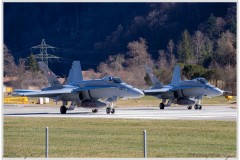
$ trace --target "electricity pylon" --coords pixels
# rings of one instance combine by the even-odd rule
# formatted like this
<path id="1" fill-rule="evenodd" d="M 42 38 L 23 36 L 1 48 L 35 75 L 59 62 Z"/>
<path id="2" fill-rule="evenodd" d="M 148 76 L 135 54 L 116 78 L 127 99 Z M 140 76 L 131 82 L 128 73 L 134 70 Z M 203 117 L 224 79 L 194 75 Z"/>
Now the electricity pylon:
<path id="1" fill-rule="evenodd" d="M 39 60 L 39 59 L 48 65 L 48 60 L 51 59 L 59 59 L 60 57 L 53 55 L 47 53 L 48 49 L 54 49 L 55 47 L 48 45 L 46 43 L 44 39 L 42 39 L 42 41 L 40 45 L 37 45 L 30 48 L 36 49 L 40 49 L 40 53 L 38 54 L 33 55 L 35 56 L 35 58 Z"/>

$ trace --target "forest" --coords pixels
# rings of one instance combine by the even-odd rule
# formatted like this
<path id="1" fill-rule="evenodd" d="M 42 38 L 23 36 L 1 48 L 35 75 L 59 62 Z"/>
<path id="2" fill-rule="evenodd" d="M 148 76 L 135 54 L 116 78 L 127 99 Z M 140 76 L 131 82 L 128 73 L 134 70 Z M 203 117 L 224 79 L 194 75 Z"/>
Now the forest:
<path id="1" fill-rule="evenodd" d="M 237 63 L 236 58 L 236 6 L 231 6 L 224 17 L 217 17 L 211 13 L 205 22 L 199 24 L 197 30 L 189 32 L 188 28 L 184 29 L 177 40 L 169 39 L 167 45 L 163 48 L 158 50 L 158 57 L 154 59 L 151 53 L 148 49 L 148 41 L 143 36 L 127 43 L 126 52 L 109 55 L 107 59 L 99 64 L 96 70 L 90 68 L 87 70 L 85 79 L 96 78 L 101 78 L 108 75 L 119 76 L 123 81 L 139 88 L 148 88 L 151 84 L 147 75 L 144 69 L 144 64 L 152 67 L 159 80 L 166 84 L 170 83 L 173 68 L 176 63 L 180 63 L 182 70 L 182 79 L 190 79 L 198 77 L 204 77 L 212 84 L 224 90 L 231 91 L 234 96 L 236 93 L 236 67 Z M 9 49 L 8 46 L 4 45 L 4 76 L 12 79 L 6 84 L 16 88 L 29 88 L 29 86 L 42 87 L 47 85 L 46 80 L 38 68 L 36 60 L 33 55 L 30 56 L 29 61 L 20 58 L 16 64 L 14 58 Z"/>

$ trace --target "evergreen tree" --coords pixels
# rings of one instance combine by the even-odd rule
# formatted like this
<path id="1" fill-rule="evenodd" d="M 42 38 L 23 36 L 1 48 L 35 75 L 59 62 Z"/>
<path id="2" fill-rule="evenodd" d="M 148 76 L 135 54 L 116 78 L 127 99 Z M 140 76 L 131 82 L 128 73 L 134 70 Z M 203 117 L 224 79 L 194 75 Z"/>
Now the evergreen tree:
<path id="1" fill-rule="evenodd" d="M 181 39 L 178 44 L 178 58 L 179 62 L 183 62 L 185 63 L 190 62 L 191 64 L 191 60 L 193 53 L 193 47 L 191 37 L 188 31 L 189 30 L 184 30 L 184 31 L 181 36 Z"/>
<path id="2" fill-rule="evenodd" d="M 214 38 L 216 33 L 217 33 L 216 24 L 216 17 L 211 13 L 205 25 L 205 29 L 207 34 L 210 39 L 213 39 Z"/>
<path id="3" fill-rule="evenodd" d="M 202 65 L 205 67 L 209 67 L 211 64 L 213 57 L 213 42 L 207 37 L 205 37 L 204 40 L 204 45 L 202 53 Z"/>
<path id="4" fill-rule="evenodd" d="M 236 12 L 236 7 L 235 5 L 230 8 L 228 8 L 227 14 L 225 18 L 226 24 L 227 22 L 226 26 L 227 24 L 227 29 L 228 29 L 233 33 L 236 35 L 237 30 L 237 26 L 235 25 L 237 25 L 236 18 L 237 20 L 236 15 L 237 15 Z"/>
<path id="5" fill-rule="evenodd" d="M 34 72 L 38 71 L 39 69 L 37 62 L 34 55 L 32 53 L 29 57 L 29 66 L 31 71 Z"/>
<path id="6" fill-rule="evenodd" d="M 212 71 L 213 70 L 205 69 L 204 67 L 197 65 L 185 65 L 183 69 L 183 75 L 188 79 L 193 79 L 199 77 L 203 77 L 207 79 L 211 79 Z"/>

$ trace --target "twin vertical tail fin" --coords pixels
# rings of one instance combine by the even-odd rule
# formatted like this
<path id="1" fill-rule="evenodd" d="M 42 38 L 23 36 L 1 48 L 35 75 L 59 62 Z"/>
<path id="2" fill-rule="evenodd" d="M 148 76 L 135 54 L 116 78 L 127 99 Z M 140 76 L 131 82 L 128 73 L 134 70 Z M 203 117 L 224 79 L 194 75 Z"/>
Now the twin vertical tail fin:
<path id="1" fill-rule="evenodd" d="M 151 80 L 152 84 L 152 88 L 161 88 L 164 86 L 162 84 L 153 73 L 152 69 L 148 66 L 146 65 L 145 64 L 145 69 L 147 73 Z"/>
<path id="2" fill-rule="evenodd" d="M 83 80 L 82 72 L 81 67 L 80 61 L 73 61 L 71 68 L 69 72 L 67 83 L 68 84 L 76 82 L 79 82 Z"/>
<path id="3" fill-rule="evenodd" d="M 39 67 L 44 73 L 44 74 L 46 77 L 50 86 L 53 88 L 59 88 L 57 89 L 63 88 L 63 86 L 58 80 L 56 77 L 56 76 L 48 67 L 45 63 L 41 61 L 42 62 L 38 62 Z"/>
<path id="4" fill-rule="evenodd" d="M 181 80 L 181 69 L 179 64 L 176 64 L 174 68 L 174 71 L 173 72 L 171 84 L 176 84 L 180 82 Z"/>
<path id="5" fill-rule="evenodd" d="M 150 78 L 152 83 L 152 87 L 150 88 L 162 88 L 163 86 L 162 84 L 153 73 L 152 69 L 148 66 L 145 65 L 145 69 Z M 178 84 L 181 80 L 181 69 L 179 64 L 176 64 L 174 68 L 173 74 L 171 82 L 171 84 Z"/>

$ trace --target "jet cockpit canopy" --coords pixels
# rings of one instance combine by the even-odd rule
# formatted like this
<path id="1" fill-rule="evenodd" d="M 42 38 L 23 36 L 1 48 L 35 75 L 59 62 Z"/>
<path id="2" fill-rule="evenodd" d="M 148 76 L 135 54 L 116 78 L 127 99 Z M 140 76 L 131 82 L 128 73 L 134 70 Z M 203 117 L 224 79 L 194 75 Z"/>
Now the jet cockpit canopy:
<path id="1" fill-rule="evenodd" d="M 108 77 L 105 77 L 102 79 L 108 82 L 117 83 L 122 83 L 123 81 L 118 77 L 106 76 Z"/>
<path id="2" fill-rule="evenodd" d="M 192 80 L 203 84 L 209 83 L 208 82 L 205 78 L 199 77 Z"/>

